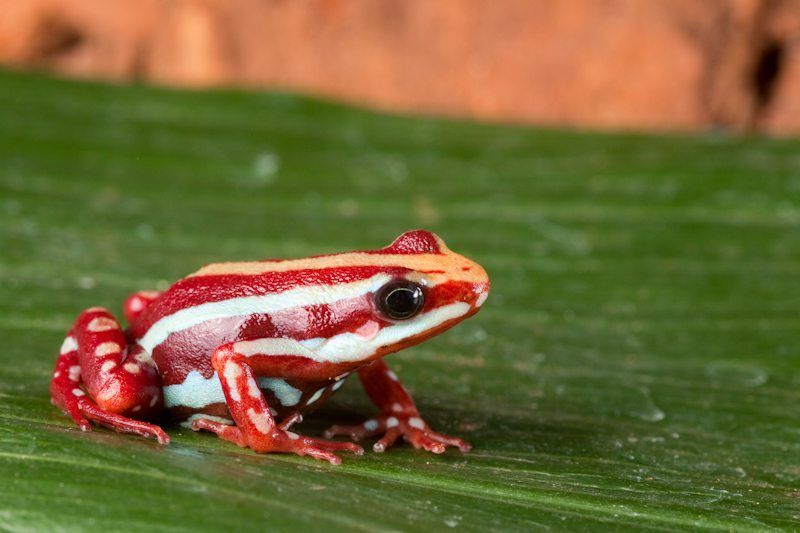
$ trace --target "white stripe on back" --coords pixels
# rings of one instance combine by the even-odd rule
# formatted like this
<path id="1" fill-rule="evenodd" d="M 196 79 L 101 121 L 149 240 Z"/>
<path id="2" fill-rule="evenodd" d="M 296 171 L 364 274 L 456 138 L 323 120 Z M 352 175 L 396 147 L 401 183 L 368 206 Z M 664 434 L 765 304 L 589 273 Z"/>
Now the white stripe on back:
<path id="1" fill-rule="evenodd" d="M 357 297 L 377 290 L 392 278 L 388 274 L 379 274 L 370 278 L 349 283 L 328 285 L 328 284 L 299 287 L 282 292 L 256 296 L 242 297 L 206 303 L 182 309 L 162 318 L 152 325 L 138 342 L 149 354 L 173 333 L 187 329 L 210 320 L 255 314 L 273 313 L 289 309 L 314 305 L 332 304 L 340 300 Z"/>
<path id="2" fill-rule="evenodd" d="M 296 340 L 288 338 L 263 338 L 253 340 L 236 342 L 233 346 L 234 351 L 247 357 L 258 355 L 283 355 L 303 357 L 314 360 L 318 360 L 316 354 Z"/>

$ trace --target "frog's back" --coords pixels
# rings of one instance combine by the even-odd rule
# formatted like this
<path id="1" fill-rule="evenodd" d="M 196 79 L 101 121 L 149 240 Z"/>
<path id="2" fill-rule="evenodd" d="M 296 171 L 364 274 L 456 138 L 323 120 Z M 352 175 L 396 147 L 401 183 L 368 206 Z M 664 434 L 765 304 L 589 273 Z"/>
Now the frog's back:
<path id="1" fill-rule="evenodd" d="M 366 295 L 378 284 L 393 276 L 400 276 L 412 270 L 423 272 L 442 272 L 446 248 L 436 235 L 423 231 L 407 232 L 388 247 L 376 250 L 349 252 L 298 259 L 219 263 L 211 264 L 178 281 L 146 309 L 131 327 L 131 333 L 145 349 L 151 352 L 172 334 L 208 320 L 236 317 L 244 317 L 254 314 L 271 314 L 291 308 L 326 305 L 345 299 Z"/>

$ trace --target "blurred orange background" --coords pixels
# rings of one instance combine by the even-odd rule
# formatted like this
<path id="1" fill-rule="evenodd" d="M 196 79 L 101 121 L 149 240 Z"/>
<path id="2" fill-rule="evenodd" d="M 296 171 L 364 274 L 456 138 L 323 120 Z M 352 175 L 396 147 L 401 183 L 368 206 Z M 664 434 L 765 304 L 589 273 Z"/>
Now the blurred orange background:
<path id="1" fill-rule="evenodd" d="M 506 122 L 613 129 L 674 130 L 722 129 L 787 134 L 800 133 L 800 0 L 15 0 L 0 0 L 0 63 L 13 68 L 41 69 L 67 75 L 124 82 L 140 81 L 179 86 L 237 86 L 293 90 L 393 111 L 455 116 Z"/>

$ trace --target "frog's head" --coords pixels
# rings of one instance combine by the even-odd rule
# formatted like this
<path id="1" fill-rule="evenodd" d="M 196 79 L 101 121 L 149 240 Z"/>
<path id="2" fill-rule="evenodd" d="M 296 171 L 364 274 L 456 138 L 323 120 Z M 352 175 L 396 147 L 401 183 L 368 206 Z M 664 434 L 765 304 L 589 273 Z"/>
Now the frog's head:
<path id="1" fill-rule="evenodd" d="M 490 283 L 486 271 L 478 264 L 450 250 L 441 238 L 429 231 L 415 230 L 403 234 L 387 247 L 365 253 L 385 259 L 386 273 L 390 275 L 371 294 L 371 303 L 375 317 L 380 325 L 381 346 L 380 353 L 389 353 L 423 341 L 449 328 L 478 311 L 488 296 Z"/>

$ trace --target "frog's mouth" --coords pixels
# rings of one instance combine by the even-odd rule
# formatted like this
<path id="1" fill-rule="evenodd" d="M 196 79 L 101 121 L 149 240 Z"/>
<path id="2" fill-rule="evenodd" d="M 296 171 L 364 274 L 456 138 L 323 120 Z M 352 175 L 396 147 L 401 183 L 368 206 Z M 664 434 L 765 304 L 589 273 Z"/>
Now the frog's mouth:
<path id="1" fill-rule="evenodd" d="M 385 322 L 376 331 L 366 338 L 361 331 L 340 333 L 329 338 L 299 342 L 314 352 L 313 358 L 319 361 L 334 363 L 368 361 L 381 354 L 391 353 L 420 342 L 435 335 L 459 322 L 477 310 L 474 306 L 462 301 L 456 301 L 421 313 L 411 321 Z"/>
<path id="2" fill-rule="evenodd" d="M 474 306 L 476 309 L 481 307 L 485 302 L 489 295 L 489 291 L 490 285 L 488 281 L 484 283 L 477 284 L 473 287 L 473 291 L 475 295 Z"/>
<path id="3" fill-rule="evenodd" d="M 446 319 L 436 325 L 418 333 L 409 336 L 390 344 L 385 344 L 377 348 L 373 354 L 363 361 L 371 361 L 387 355 L 421 343 L 444 332 L 464 320 L 477 313 L 480 308 L 479 306 L 469 305 L 463 302 L 458 302 L 449 306 L 461 304 L 460 309 L 463 305 L 464 312 L 458 316 Z"/>

